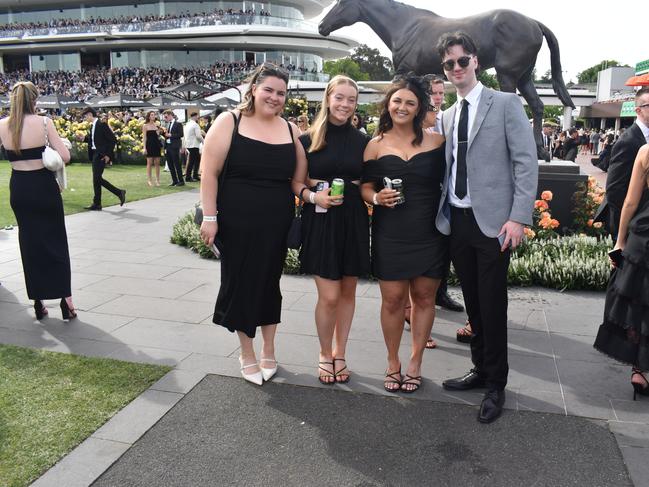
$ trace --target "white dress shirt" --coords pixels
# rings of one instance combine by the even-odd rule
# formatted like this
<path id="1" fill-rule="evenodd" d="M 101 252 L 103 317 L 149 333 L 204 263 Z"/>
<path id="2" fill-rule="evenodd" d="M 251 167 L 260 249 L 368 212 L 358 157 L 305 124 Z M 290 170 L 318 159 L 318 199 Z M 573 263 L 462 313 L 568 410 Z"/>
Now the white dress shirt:
<path id="1" fill-rule="evenodd" d="M 471 208 L 470 189 L 470 181 L 467 167 L 467 192 L 464 198 L 460 200 L 455 194 L 455 190 L 457 167 L 458 128 L 461 110 L 461 105 L 463 98 L 458 95 L 454 120 L 454 127 L 452 136 L 453 152 L 453 162 L 451 168 L 451 173 L 449 179 L 448 191 L 449 203 L 453 206 L 461 208 Z M 468 109 L 468 113 L 467 136 L 470 136 L 477 111 L 483 88 L 482 82 L 478 82 L 476 86 L 465 97 L 469 104 Z"/>
<path id="2" fill-rule="evenodd" d="M 197 122 L 191 119 L 184 125 L 184 136 L 185 146 L 187 149 L 194 148 L 199 148 L 202 141 L 203 141 L 203 137 L 201 133 L 200 127 Z"/>
<path id="3" fill-rule="evenodd" d="M 647 143 L 649 143 L 649 127 L 642 122 L 639 118 L 636 118 L 636 119 L 635 123 L 640 127 Z"/>
<path id="4" fill-rule="evenodd" d="M 91 139 L 92 145 L 91 149 L 94 150 L 96 150 L 95 139 L 95 130 L 98 119 L 96 117 L 95 120 L 93 122 L 91 130 Z"/>

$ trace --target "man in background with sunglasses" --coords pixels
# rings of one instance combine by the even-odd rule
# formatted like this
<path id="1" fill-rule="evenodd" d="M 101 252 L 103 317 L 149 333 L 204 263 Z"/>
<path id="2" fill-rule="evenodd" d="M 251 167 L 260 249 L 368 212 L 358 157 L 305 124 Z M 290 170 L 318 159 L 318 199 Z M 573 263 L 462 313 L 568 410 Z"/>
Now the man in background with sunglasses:
<path id="1" fill-rule="evenodd" d="M 475 43 L 466 33 L 458 32 L 442 36 L 437 46 L 447 78 L 457 89 L 458 101 L 443 114 L 443 126 L 446 138 L 446 176 L 436 223 L 441 232 L 450 236 L 450 251 L 452 260 L 461 284 L 468 316 L 473 332 L 470 345 L 473 368 L 462 377 L 446 380 L 442 387 L 451 390 L 487 389 L 477 417 L 480 422 L 489 423 L 497 419 L 502 412 L 508 375 L 507 332 L 507 277 L 511 250 L 523 240 L 523 226 L 532 224 L 532 213 L 538 178 L 537 152 L 532 129 L 517 94 L 498 92 L 485 87 L 477 80 L 479 65 Z"/>
<path id="2" fill-rule="evenodd" d="M 649 141 L 649 87 L 643 87 L 635 93 L 635 111 L 637 116 L 636 120 L 619 138 L 612 149 L 606 184 L 606 197 L 608 208 L 608 218 L 606 222 L 609 232 L 617 239 L 621 211 L 628 188 L 634 161 L 640 148 Z"/>

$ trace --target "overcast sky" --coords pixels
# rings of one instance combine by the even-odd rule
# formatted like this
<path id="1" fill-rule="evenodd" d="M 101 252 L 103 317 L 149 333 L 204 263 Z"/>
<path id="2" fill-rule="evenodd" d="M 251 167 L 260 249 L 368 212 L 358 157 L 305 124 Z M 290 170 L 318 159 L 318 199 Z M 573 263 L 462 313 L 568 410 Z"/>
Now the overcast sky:
<path id="1" fill-rule="evenodd" d="M 594 65 L 605 59 L 609 60 L 613 59 L 634 67 L 636 63 L 649 58 L 648 24 L 649 18 L 640 11 L 649 11 L 649 7 L 641 7 L 643 1 L 627 3 L 622 1 L 609 3 L 589 2 L 544 2 L 540 1 L 526 2 L 519 0 L 491 0 L 480 2 L 474 0 L 454 1 L 404 0 L 401 2 L 419 8 L 431 10 L 442 16 L 456 18 L 473 15 L 489 10 L 498 9 L 508 9 L 515 10 L 545 24 L 556 36 L 560 45 L 562 67 L 565 81 L 577 81 L 577 73 Z M 391 58 L 390 51 L 366 24 L 358 23 L 335 32 L 378 49 L 385 55 Z M 545 41 L 537 58 L 537 74 L 541 77 L 550 67 L 550 53 Z"/>

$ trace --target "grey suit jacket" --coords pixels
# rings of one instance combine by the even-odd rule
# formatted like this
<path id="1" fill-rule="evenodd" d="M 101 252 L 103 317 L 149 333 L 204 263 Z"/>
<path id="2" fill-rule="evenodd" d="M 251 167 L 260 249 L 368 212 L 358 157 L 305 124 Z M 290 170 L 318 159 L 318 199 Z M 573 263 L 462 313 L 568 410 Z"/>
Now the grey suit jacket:
<path id="1" fill-rule="evenodd" d="M 468 142 L 467 155 L 467 176 L 472 208 L 480 230 L 487 236 L 495 238 L 506 221 L 510 220 L 527 225 L 532 224 L 532 214 L 538 181 L 538 159 L 532 129 L 517 95 L 500 92 L 484 87 Z M 450 207 L 447 199 L 448 183 L 453 162 L 452 145 L 456 104 L 443 113 L 443 126 L 447 135 L 446 154 L 446 169 L 441 200 L 436 222 L 439 232 L 450 235 Z"/>

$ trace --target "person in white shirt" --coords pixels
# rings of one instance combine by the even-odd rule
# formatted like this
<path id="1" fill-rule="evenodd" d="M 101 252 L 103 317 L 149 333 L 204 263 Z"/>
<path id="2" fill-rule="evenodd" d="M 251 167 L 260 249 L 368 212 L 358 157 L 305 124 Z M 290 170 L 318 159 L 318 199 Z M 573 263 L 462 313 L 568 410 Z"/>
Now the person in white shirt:
<path id="1" fill-rule="evenodd" d="M 187 162 L 185 170 L 185 179 L 187 182 L 200 181 L 199 174 L 200 152 L 200 146 L 204 139 L 204 136 L 197 121 L 199 116 L 197 112 L 190 113 L 190 118 L 184 128 L 184 137 L 185 147 L 187 151 Z"/>

